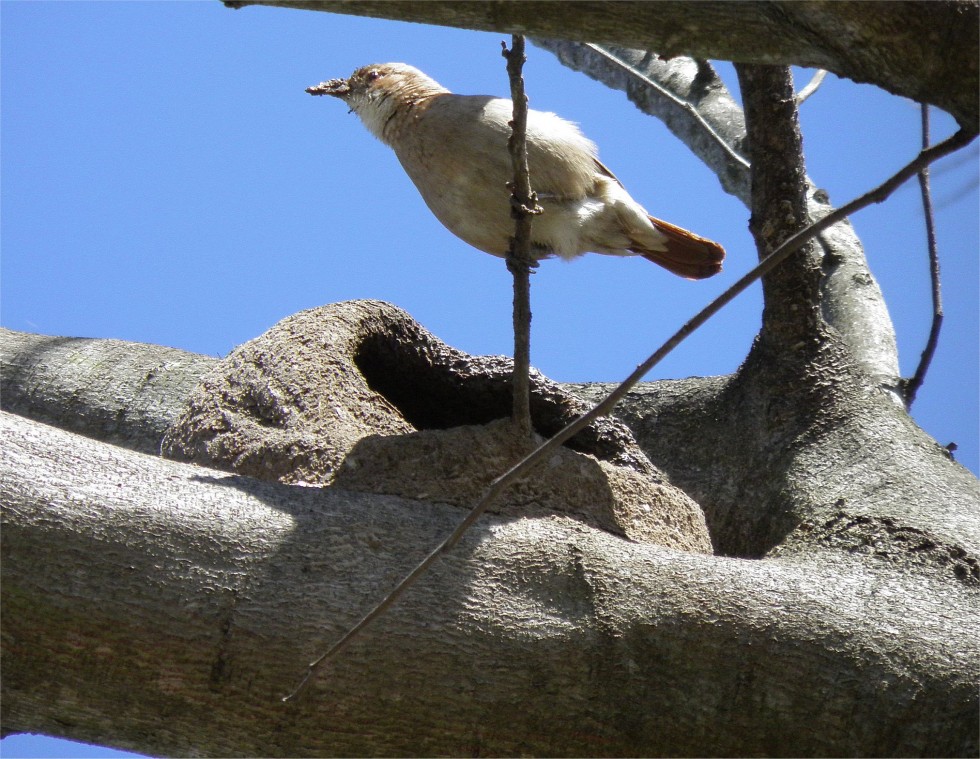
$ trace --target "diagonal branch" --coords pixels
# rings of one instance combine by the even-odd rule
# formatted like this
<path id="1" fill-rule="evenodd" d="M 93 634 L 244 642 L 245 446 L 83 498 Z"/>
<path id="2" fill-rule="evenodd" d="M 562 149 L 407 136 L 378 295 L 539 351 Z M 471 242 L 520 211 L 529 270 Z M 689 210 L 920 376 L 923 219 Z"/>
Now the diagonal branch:
<path id="1" fill-rule="evenodd" d="M 682 56 L 664 60 L 652 52 L 604 45 L 534 38 L 535 45 L 550 51 L 567 67 L 580 71 L 611 88 L 624 91 L 638 109 L 658 119 L 717 175 L 724 190 L 749 204 L 749 162 L 740 149 L 745 137 L 744 117 L 741 109 L 710 64 Z"/>
<path id="2" fill-rule="evenodd" d="M 824 80 L 828 72 L 823 69 L 818 69 L 811 78 L 810 82 L 800 90 L 796 96 L 796 105 L 799 106 L 817 91 Z"/>
<path id="3" fill-rule="evenodd" d="M 622 69 L 630 75 L 658 92 L 675 106 L 685 112 L 688 118 L 694 122 L 709 135 L 732 163 L 747 170 L 751 167 L 749 161 L 735 150 L 729 142 L 709 123 L 695 106 L 645 74 L 637 68 L 631 65 L 622 57 L 615 55 L 599 46 L 591 43 L 581 43 L 587 48 L 606 59 L 613 65 Z M 651 56 L 649 52 L 644 57 L 649 66 Z M 707 62 L 700 62 L 699 67 L 703 67 Z M 699 76 L 704 73 L 704 69 L 700 68 Z"/>

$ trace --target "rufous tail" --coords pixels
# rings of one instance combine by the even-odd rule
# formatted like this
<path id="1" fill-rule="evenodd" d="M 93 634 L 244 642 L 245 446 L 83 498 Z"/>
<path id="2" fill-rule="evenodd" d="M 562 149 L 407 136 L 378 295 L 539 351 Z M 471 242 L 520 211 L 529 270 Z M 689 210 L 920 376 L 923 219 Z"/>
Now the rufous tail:
<path id="1" fill-rule="evenodd" d="M 725 251 L 721 245 L 657 218 L 650 216 L 650 220 L 657 230 L 666 237 L 666 251 L 658 251 L 635 247 L 630 250 L 680 276 L 689 279 L 703 279 L 721 272 Z"/>

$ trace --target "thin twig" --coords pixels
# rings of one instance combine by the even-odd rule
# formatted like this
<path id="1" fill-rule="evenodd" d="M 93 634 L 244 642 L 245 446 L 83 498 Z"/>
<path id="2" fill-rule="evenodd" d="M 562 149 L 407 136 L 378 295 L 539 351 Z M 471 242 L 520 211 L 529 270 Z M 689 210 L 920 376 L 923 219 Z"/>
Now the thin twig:
<path id="1" fill-rule="evenodd" d="M 309 682 L 317 669 L 345 648 L 353 638 L 394 603 L 440 556 L 456 545 L 468 529 L 481 516 L 500 493 L 548 456 L 554 450 L 595 420 L 610 413 L 615 406 L 646 374 L 681 342 L 754 282 L 770 272 L 806 243 L 828 228 L 868 205 L 882 202 L 907 180 L 934 161 L 972 142 L 977 135 L 962 129 L 944 141 L 921 151 L 916 158 L 883 183 L 792 235 L 760 262 L 685 324 L 632 373 L 600 403 L 561 430 L 492 482 L 485 493 L 450 535 L 438 546 L 373 609 L 325 653 L 311 663 L 305 675 L 295 690 L 282 700 L 294 700 Z"/>
<path id="2" fill-rule="evenodd" d="M 822 83 L 827 75 L 827 71 L 823 69 L 818 69 L 814 74 L 809 83 L 797 93 L 795 100 L 798 107 L 802 103 L 815 93 Z"/>
<path id="3" fill-rule="evenodd" d="M 936 349 L 943 320 L 943 311 L 941 291 L 940 266 L 930 185 L 929 169 L 926 165 L 919 171 L 918 176 L 926 227 L 933 313 L 929 336 L 915 373 L 905 386 L 905 401 L 906 409 L 910 409 L 932 361 Z M 921 109 L 922 149 L 928 148 L 930 140 L 929 117 L 929 105 L 922 102 Z"/>
<path id="4" fill-rule="evenodd" d="M 748 204 L 749 188 L 749 160 L 740 150 L 745 138 L 743 113 L 713 67 L 706 61 L 680 56 L 664 61 L 654 61 L 654 51 L 617 48 L 613 52 L 595 44 L 532 38 L 537 45 L 551 51 L 566 66 L 582 72 L 614 89 L 624 90 L 630 99 L 642 112 L 659 119 L 717 175 L 723 189 Z M 687 68 L 690 63 L 694 64 L 696 72 Z"/>
<path id="5" fill-rule="evenodd" d="M 528 439 L 532 437 L 533 429 L 530 412 L 530 334 L 531 318 L 530 295 L 530 273 L 536 265 L 531 256 L 531 227 L 533 215 L 541 212 L 530 183 L 526 142 L 527 102 L 521 68 L 526 60 L 524 35 L 514 34 L 512 38 L 512 46 L 510 51 L 502 41 L 502 54 L 506 60 L 513 105 L 512 131 L 508 144 L 514 175 L 511 198 L 512 216 L 515 220 L 515 232 L 507 258 L 507 266 L 513 277 L 513 327 L 514 331 L 513 388 L 513 420 L 519 435 Z"/>
<path id="6" fill-rule="evenodd" d="M 675 105 L 687 112 L 692 119 L 719 145 L 730 159 L 744 169 L 748 169 L 750 165 L 748 160 L 739 154 L 735 150 L 705 119 L 695 106 L 681 98 L 628 63 L 609 51 L 598 45 L 591 43 L 581 43 L 587 48 L 597 53 L 615 65 L 632 75 Z"/>

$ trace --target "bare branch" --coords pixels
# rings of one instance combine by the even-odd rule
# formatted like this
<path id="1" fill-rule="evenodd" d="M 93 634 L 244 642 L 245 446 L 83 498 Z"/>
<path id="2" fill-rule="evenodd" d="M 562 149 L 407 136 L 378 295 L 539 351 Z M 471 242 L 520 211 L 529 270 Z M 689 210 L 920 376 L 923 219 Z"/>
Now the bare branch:
<path id="1" fill-rule="evenodd" d="M 724 190 L 748 204 L 749 194 L 749 161 L 739 150 L 745 136 L 744 116 L 741 109 L 709 63 L 682 56 L 665 60 L 649 51 L 547 39 L 534 38 L 534 44 L 550 51 L 565 65 L 626 94 L 641 111 L 657 118 L 717 175 Z"/>
<path id="2" fill-rule="evenodd" d="M 536 265 L 531 256 L 531 226 L 533 216 L 542 212 L 530 183 L 526 143 L 527 103 L 522 73 L 525 56 L 525 43 L 523 35 L 513 35 L 510 51 L 502 42 L 502 53 L 507 62 L 514 112 L 509 146 L 514 172 L 511 201 L 516 233 L 506 263 L 514 278 L 514 312 L 515 351 L 513 373 L 513 419 L 519 434 L 528 439 L 532 438 L 533 430 L 530 414 L 530 272 Z M 445 541 L 434 550 L 375 607 L 326 652 L 308 665 L 307 671 L 297 687 L 282 700 L 288 702 L 299 696 L 320 666 L 337 655 L 366 627 L 376 618 L 381 615 L 446 551 L 452 548 L 489 505 L 513 481 L 505 475 L 493 482 L 483 498 Z"/>
<path id="3" fill-rule="evenodd" d="M 910 409 L 921 386 L 935 353 L 943 320 L 943 309 L 941 291 L 940 268 L 928 168 L 924 166 L 918 175 L 926 228 L 933 312 L 930 332 L 916 371 L 905 387 L 905 406 Z M 921 108 L 922 136 L 923 150 L 929 147 L 930 137 L 928 104 L 922 103 Z"/>
<path id="4" fill-rule="evenodd" d="M 800 105 L 816 92 L 824 80 L 828 72 L 823 69 L 819 69 L 814 74 L 809 83 L 802 89 L 798 93 L 795 98 L 797 107 Z"/>
<path id="5" fill-rule="evenodd" d="M 514 351 L 513 386 L 513 420 L 521 436 L 531 439 L 533 432 L 530 411 L 530 389 L 529 385 L 531 308 L 530 303 L 530 274 L 536 263 L 531 256 L 531 227 L 533 215 L 542 212 L 530 183 L 526 142 L 527 106 L 522 70 L 526 60 L 524 35 L 514 34 L 512 38 L 512 47 L 509 51 L 502 42 L 502 53 L 506 60 L 513 105 L 512 133 L 508 141 L 514 175 L 511 198 L 512 215 L 515 220 L 515 232 L 506 261 L 513 276 L 514 297 L 513 304 Z"/>
<path id="6" fill-rule="evenodd" d="M 679 97 L 631 65 L 622 58 L 598 45 L 590 43 L 582 43 L 585 47 L 594 51 L 647 85 L 657 91 L 676 106 L 687 112 L 688 117 L 697 123 L 716 143 L 728 157 L 731 161 L 745 169 L 749 169 L 750 165 L 748 160 L 739 154 L 725 138 L 721 136 L 691 103 Z M 699 73 L 703 73 L 703 68 Z"/>

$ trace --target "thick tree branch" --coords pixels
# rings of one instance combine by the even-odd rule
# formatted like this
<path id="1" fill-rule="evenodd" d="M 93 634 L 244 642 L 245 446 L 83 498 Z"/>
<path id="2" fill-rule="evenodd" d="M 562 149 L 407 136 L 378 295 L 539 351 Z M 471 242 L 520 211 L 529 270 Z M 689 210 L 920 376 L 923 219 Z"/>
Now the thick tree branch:
<path id="1" fill-rule="evenodd" d="M 744 153 L 745 126 L 743 112 L 711 65 L 682 55 L 666 59 L 652 51 L 553 39 L 533 38 L 534 44 L 553 53 L 564 65 L 581 72 L 613 89 L 622 90 L 639 110 L 658 119 L 719 177 L 723 189 L 748 205 L 750 190 L 749 162 Z"/>
<path id="2" fill-rule="evenodd" d="M 759 278 L 772 274 L 790 256 L 818 234 L 818 223 L 792 234 L 792 229 L 785 230 L 783 242 L 756 267 L 689 321 L 627 378 L 589 411 L 547 440 L 495 480 L 448 537 L 408 574 L 364 617 L 323 654 L 310 664 L 302 681 L 284 700 L 290 700 L 299 694 L 319 668 L 346 648 L 352 640 L 383 614 L 444 555 L 453 548 L 493 502 L 501 497 L 508 487 L 527 475 L 556 449 L 594 421 L 611 413 L 615 407 L 657 363 L 719 310 Z M 792 92 L 790 72 L 774 67 L 752 67 L 752 71 L 739 71 L 746 88 L 765 95 L 765 102 L 778 101 L 784 108 L 787 103 L 785 95 Z M 759 205 L 772 203 L 768 193 L 779 190 L 788 180 L 778 174 L 772 177 L 762 176 L 757 192 Z M 795 110 L 795 102 L 791 96 L 787 102 Z M 932 161 L 946 153 L 933 154 Z M 802 153 L 797 164 L 802 169 Z M 801 210 L 804 202 L 802 195 L 799 199 Z M 878 197 L 874 192 L 863 197 Z M 795 120 L 790 119 L 791 126 L 795 126 Z"/>
<path id="3" fill-rule="evenodd" d="M 231 8 L 256 4 L 344 13 L 560 39 L 654 49 L 667 56 L 688 55 L 696 58 L 823 68 L 855 81 L 874 83 L 895 94 L 930 103 L 950 112 L 964 128 L 976 132 L 980 123 L 980 107 L 977 99 L 980 46 L 978 39 L 978 5 L 971 0 L 919 0 L 915 2 L 693 2 L 682 0 L 656 2 L 581 2 L 566 4 L 547 2 L 456 2 L 452 1 L 396 2 L 389 0 L 229 0 Z"/>
<path id="4" fill-rule="evenodd" d="M 422 489 L 410 497 L 359 493 L 324 480 L 319 487 L 287 486 L 142 455 L 5 414 L 0 415 L 0 504 L 3 508 L 2 722 L 8 731 L 35 731 L 167 755 L 709 755 L 977 755 L 977 607 L 979 535 L 977 481 L 886 402 L 829 331 L 797 361 L 792 352 L 764 353 L 771 341 L 761 340 L 738 376 L 676 384 L 675 405 L 686 403 L 692 437 L 706 453 L 675 468 L 703 505 L 720 551 L 761 561 L 698 555 L 632 541 L 554 512 L 529 516 L 515 488 L 501 494 L 512 515 L 480 518 L 414 587 L 302 702 L 278 702 L 325 640 L 332 640 L 457 524 L 462 512 Z M 430 342 L 380 304 L 360 304 L 344 330 L 312 329 L 308 317 L 286 320 L 317 377 L 343 373 L 356 388 L 342 408 L 315 401 L 317 385 L 270 372 L 284 356 L 266 351 L 244 383 L 230 388 L 272 457 L 291 458 L 281 398 L 326 411 L 328 432 L 347 420 L 371 425 L 398 415 L 400 398 L 418 419 L 444 420 L 447 398 L 477 426 L 495 415 L 498 404 L 459 403 L 459 375 L 433 370 Z M 36 353 L 27 335 L 24 364 L 4 376 L 4 387 L 33 387 L 36 366 L 51 394 L 23 393 L 17 409 L 70 418 L 77 407 L 94 419 L 86 433 L 144 447 L 177 403 L 155 399 L 158 390 L 184 399 L 196 362 L 168 363 L 182 379 L 160 382 L 138 359 L 122 390 L 141 414 L 102 414 L 120 406 L 108 381 L 81 398 L 62 392 L 54 365 L 98 355 L 100 343 L 52 342 Z M 791 250 L 870 202 L 877 202 L 938 156 L 970 141 L 969 129 L 924 152 L 892 179 L 810 227 L 798 201 L 791 229 L 759 230 L 761 238 L 785 241 L 746 278 L 771 271 Z M 746 12 L 845 14 L 852 4 L 750 3 Z M 576 406 L 541 381 L 539 417 L 566 420 Z M 324 343 L 348 338 L 358 364 L 317 361 Z M 641 414 L 635 425 L 654 452 L 670 420 Z M 796 22 L 795 27 L 852 55 L 849 37 Z M 383 473 L 391 459 L 352 456 L 337 466 Z M 405 371 L 426 381 L 426 399 L 396 394 Z M 110 373 L 92 365 L 63 384 L 82 391 Z M 528 4 L 471 4 L 476 13 L 505 16 Z M 598 454 L 618 429 L 610 424 L 585 441 Z M 492 382 L 482 375 L 468 397 L 492 398 Z M 379 443 L 416 434 L 405 419 Z M 415 352 L 399 350 L 390 322 L 399 324 Z M 611 446 L 625 454 L 636 449 L 623 433 Z M 812 191 L 790 177 L 794 202 Z M 714 2 L 695 11 L 710 27 Z"/>
<path id="5" fill-rule="evenodd" d="M 0 408 L 88 436 L 146 453 L 158 454 L 164 433 L 181 413 L 184 402 L 203 374 L 217 363 L 216 358 L 165 347 L 114 340 L 45 336 L 0 329 Z"/>
<path id="6" fill-rule="evenodd" d="M 755 240 L 759 257 L 764 258 L 807 225 L 807 181 L 792 74 L 788 67 L 763 65 L 736 64 L 745 112 L 748 152 L 752 161 L 751 199 L 749 228 Z M 811 244 L 803 247 L 792 263 L 782 267 L 763 279 L 764 308 L 762 335 L 781 342 L 789 356 L 793 351 L 789 347 L 803 339 L 813 340 L 823 323 L 820 312 L 820 292 L 821 276 L 816 246 Z"/>
<path id="7" fill-rule="evenodd" d="M 346 492 L 275 485 L 132 453 L 8 415 L 0 415 L 0 493 L 4 509 L 3 722 L 8 730 L 41 732 L 156 754 L 305 756 L 383 754 L 629 754 L 865 754 L 970 755 L 977 750 L 976 647 L 975 591 L 939 564 L 895 571 L 893 563 L 858 553 L 818 553 L 785 561 L 733 561 L 634 544 L 562 519 L 487 519 L 389 614 L 367 645 L 350 647 L 342 665 L 314 685 L 310 697 L 284 707 L 277 698 L 298 673 L 288 665 L 308 657 L 320 640 L 359 616 L 365 599 L 413 564 L 421 548 L 448 531 L 458 512 L 447 506 Z"/>

